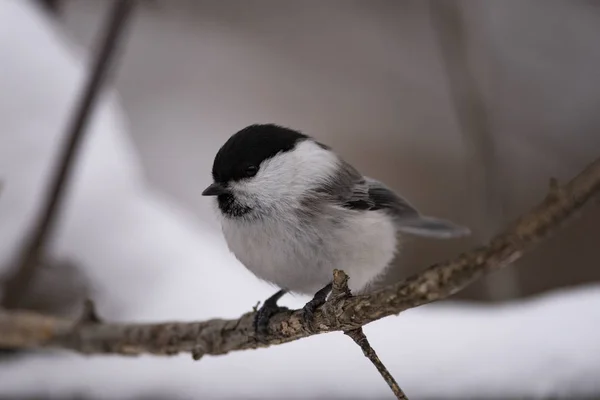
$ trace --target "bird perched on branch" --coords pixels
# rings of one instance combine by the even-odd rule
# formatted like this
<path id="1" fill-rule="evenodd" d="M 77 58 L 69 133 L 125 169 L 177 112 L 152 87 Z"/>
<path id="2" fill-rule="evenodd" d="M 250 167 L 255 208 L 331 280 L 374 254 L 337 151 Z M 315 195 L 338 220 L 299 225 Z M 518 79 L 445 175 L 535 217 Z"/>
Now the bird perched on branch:
<path id="1" fill-rule="evenodd" d="M 241 263 L 259 278 L 274 284 L 282 289 L 266 300 L 256 315 L 255 326 L 258 333 L 265 333 L 269 318 L 281 308 L 276 303 L 285 292 L 315 295 L 304 307 L 305 317 L 310 320 L 316 308 L 324 303 L 330 290 L 333 270 L 342 269 L 350 276 L 349 287 L 354 294 L 359 293 L 385 271 L 396 254 L 400 233 L 446 239 L 468 235 L 470 230 L 449 221 L 423 215 L 405 199 L 380 182 L 364 176 L 327 146 L 300 132 L 273 124 L 255 124 L 242 129 L 230 137 L 217 153 L 212 168 L 213 183 L 203 191 L 203 195 L 216 197 L 223 232 L 229 248 Z"/>

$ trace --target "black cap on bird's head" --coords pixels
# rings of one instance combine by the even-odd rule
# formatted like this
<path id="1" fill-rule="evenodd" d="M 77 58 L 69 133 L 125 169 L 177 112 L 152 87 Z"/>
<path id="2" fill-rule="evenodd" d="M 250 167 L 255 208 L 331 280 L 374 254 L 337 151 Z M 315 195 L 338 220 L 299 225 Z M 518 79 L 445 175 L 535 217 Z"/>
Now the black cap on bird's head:
<path id="1" fill-rule="evenodd" d="M 203 195 L 208 196 L 216 196 L 228 193 L 227 184 L 233 182 L 252 177 L 257 173 L 262 162 L 280 153 L 292 150 L 298 142 L 309 138 L 308 136 L 297 131 L 273 124 L 253 124 L 232 135 L 220 149 L 215 157 L 212 170 L 214 183 L 204 190 Z"/>

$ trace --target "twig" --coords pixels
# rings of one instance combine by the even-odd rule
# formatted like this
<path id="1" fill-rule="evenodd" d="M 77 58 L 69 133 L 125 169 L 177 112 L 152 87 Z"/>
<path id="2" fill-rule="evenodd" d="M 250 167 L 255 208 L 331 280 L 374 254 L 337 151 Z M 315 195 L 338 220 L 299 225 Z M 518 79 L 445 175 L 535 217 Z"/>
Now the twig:
<path id="1" fill-rule="evenodd" d="M 365 356 L 372 362 L 397 398 L 398 399 L 407 400 L 407 398 L 396 381 L 379 358 L 374 350 L 371 346 L 361 327 L 356 329 L 344 331 L 344 333 L 355 341 L 362 350 Z M 342 271 L 335 269 L 333 275 L 332 290 L 330 296 L 330 301 L 337 302 L 343 299 L 349 299 L 352 295 L 348 285 L 349 277 Z"/>
<path id="2" fill-rule="evenodd" d="M 476 213 L 480 226 L 476 228 L 485 240 L 489 240 L 495 232 L 503 217 L 503 189 L 504 183 L 498 175 L 497 161 L 489 115 L 484 98 L 476 79 L 469 67 L 468 40 L 464 18 L 461 12 L 461 3 L 453 1 L 438 1 L 430 0 L 428 5 L 432 28 L 440 53 L 441 62 L 446 79 L 452 105 L 466 149 L 467 173 L 469 184 L 476 193 Z M 519 292 L 517 271 L 513 269 L 506 269 L 500 274 L 495 274 L 492 280 L 486 282 L 494 299 L 515 297 Z"/>
<path id="3" fill-rule="evenodd" d="M 364 354 L 373 364 L 377 369 L 392 391 L 398 400 L 407 400 L 408 399 L 391 374 L 379 358 L 375 351 L 371 346 L 367 338 L 364 333 L 362 328 L 359 328 L 344 332 L 348 336 L 354 340 L 361 348 Z"/>
<path id="4" fill-rule="evenodd" d="M 25 293 L 45 252 L 48 240 L 56 222 L 64 197 L 68 180 L 70 175 L 77 151 L 83 140 L 89 120 L 101 88 L 107 79 L 119 40 L 122 36 L 128 18 L 133 8 L 134 0 L 117 0 L 112 9 L 106 24 L 103 37 L 93 63 L 93 67 L 81 99 L 75 111 L 73 119 L 68 127 L 66 137 L 66 143 L 59 157 L 59 162 L 38 222 L 20 254 L 16 271 L 5 283 L 3 297 L 1 303 L 4 308 L 18 308 L 21 300 L 21 294 Z"/>
<path id="5" fill-rule="evenodd" d="M 33 312 L 0 311 L 0 347 L 55 347 L 73 350 L 84 353 L 133 355 L 145 353 L 163 355 L 194 351 L 196 357 L 225 354 L 230 352 L 285 343 L 316 334 L 356 329 L 373 321 L 451 296 L 484 274 L 509 265 L 570 219 L 594 196 L 600 192 L 600 157 L 566 185 L 560 186 L 553 180 L 552 189 L 541 203 L 493 239 L 489 244 L 460 255 L 454 260 L 434 265 L 413 277 L 368 294 L 348 297 L 333 295 L 314 315 L 314 332 L 306 328 L 302 310 L 286 310 L 273 315 L 269 324 L 270 334 L 259 342 L 255 337 L 253 322 L 255 312 L 249 312 L 234 320 L 215 319 L 201 322 L 183 323 L 171 322 L 155 324 L 116 324 L 104 323 L 76 325 L 74 320 L 47 317 Z M 345 279 L 344 273 L 338 270 L 334 278 L 334 290 L 336 280 Z"/>
<path id="6" fill-rule="evenodd" d="M 62 3 L 61 5 L 61 0 L 38 0 L 38 1 L 41 5 L 43 7 L 48 11 L 53 14 L 59 14 Z"/>
<path id="7" fill-rule="evenodd" d="M 430 0 L 428 5 L 433 32 L 440 52 L 440 56 L 443 72 L 446 77 L 451 102 L 468 153 L 469 173 L 473 183 L 481 192 L 486 201 L 493 200 L 497 197 L 493 190 L 498 180 L 494 173 L 495 153 L 493 140 L 491 136 L 489 118 L 484 99 L 475 78 L 470 70 L 469 65 L 467 38 L 459 3 L 453 2 L 438 2 Z M 483 210 L 482 215 L 487 216 L 489 210 Z"/>

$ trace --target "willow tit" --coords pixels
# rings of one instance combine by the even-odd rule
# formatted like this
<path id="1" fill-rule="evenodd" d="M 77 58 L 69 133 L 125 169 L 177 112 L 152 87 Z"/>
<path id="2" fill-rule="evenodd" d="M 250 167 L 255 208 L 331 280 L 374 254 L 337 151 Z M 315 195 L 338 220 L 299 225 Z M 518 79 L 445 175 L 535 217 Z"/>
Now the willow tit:
<path id="1" fill-rule="evenodd" d="M 222 230 L 229 248 L 241 263 L 259 278 L 282 288 L 266 301 L 257 314 L 256 328 L 264 331 L 270 316 L 278 310 L 277 301 L 286 292 L 316 295 L 304 308 L 306 318 L 311 318 L 315 308 L 323 304 L 330 290 L 333 270 L 341 269 L 349 275 L 349 287 L 354 294 L 364 292 L 386 269 L 394 257 L 399 243 L 399 234 L 409 234 L 439 238 L 451 238 L 469 235 L 470 231 L 449 221 L 423 215 L 406 200 L 378 181 L 364 176 L 327 146 L 300 132 L 273 124 L 255 124 L 242 129 L 230 137 L 217 153 L 212 168 L 213 183 L 202 192 L 203 196 L 215 196 L 221 218 Z"/>

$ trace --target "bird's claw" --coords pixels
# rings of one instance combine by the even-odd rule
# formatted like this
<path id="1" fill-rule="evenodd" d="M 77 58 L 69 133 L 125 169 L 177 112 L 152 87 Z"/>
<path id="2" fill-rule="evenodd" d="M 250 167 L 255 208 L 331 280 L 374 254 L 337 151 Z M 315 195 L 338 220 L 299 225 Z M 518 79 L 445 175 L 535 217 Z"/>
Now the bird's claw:
<path id="1" fill-rule="evenodd" d="M 313 323 L 314 319 L 314 314 L 317 309 L 321 306 L 326 303 L 326 299 L 332 288 L 332 284 L 330 283 L 318 291 L 310 301 L 306 303 L 303 309 L 304 320 L 308 327 L 312 328 Z"/>
<path id="2" fill-rule="evenodd" d="M 257 337 L 261 338 L 269 334 L 268 328 L 269 322 L 272 316 L 279 312 L 288 310 L 288 307 L 282 307 L 277 305 L 277 302 L 282 295 L 285 294 L 285 291 L 281 290 L 266 300 L 260 308 L 256 312 L 254 320 L 254 329 L 256 333 Z"/>

